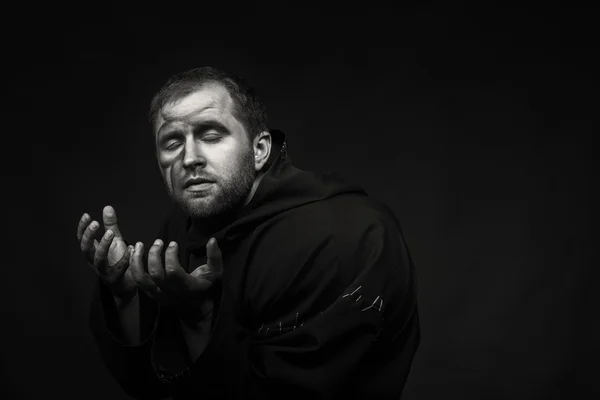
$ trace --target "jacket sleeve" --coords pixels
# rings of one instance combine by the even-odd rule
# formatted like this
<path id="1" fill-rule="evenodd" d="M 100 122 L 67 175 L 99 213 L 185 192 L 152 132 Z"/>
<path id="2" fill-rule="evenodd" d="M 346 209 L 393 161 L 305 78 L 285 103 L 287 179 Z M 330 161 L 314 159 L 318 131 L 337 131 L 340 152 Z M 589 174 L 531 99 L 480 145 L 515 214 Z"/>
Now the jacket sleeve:
<path id="1" fill-rule="evenodd" d="M 98 281 L 96 285 L 90 313 L 90 326 L 101 356 L 109 371 L 126 393 L 134 398 L 143 399 L 159 399 L 168 397 L 165 386 L 157 379 L 151 364 L 151 346 L 156 326 L 158 308 L 154 301 L 142 293 L 139 293 L 142 343 L 134 346 L 125 344 L 122 339 L 116 306 L 110 291 L 102 282 Z"/>
<path id="2" fill-rule="evenodd" d="M 414 269 L 399 229 L 389 221 L 372 223 L 357 236 L 351 237 L 338 232 L 312 232 L 310 238 L 300 239 L 278 247 L 266 237 L 254 257 L 263 267 L 250 297 L 261 299 L 252 306 L 263 321 L 252 331 L 249 349 L 248 377 L 253 386 L 253 398 L 348 398 L 399 398 L 419 341 L 419 332 Z M 267 235 L 275 239 L 279 235 Z"/>
<path id="3" fill-rule="evenodd" d="M 138 293 L 139 303 L 141 343 L 137 345 L 129 345 L 124 343 L 120 325 L 118 312 L 111 291 L 98 279 L 96 283 L 92 300 L 89 318 L 89 325 L 103 361 L 111 374 L 127 394 L 137 399 L 162 399 L 169 396 L 167 388 L 157 377 L 151 362 L 151 350 L 160 311 L 157 303 L 141 291 Z M 166 221 L 161 228 L 159 234 L 161 238 L 165 238 L 167 226 Z"/>

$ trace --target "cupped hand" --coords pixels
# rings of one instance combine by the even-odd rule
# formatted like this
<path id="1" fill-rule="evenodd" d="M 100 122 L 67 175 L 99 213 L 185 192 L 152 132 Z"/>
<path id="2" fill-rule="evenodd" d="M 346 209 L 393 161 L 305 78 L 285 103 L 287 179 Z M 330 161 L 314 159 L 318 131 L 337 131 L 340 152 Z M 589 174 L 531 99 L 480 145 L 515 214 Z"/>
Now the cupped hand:
<path id="1" fill-rule="evenodd" d="M 77 235 L 81 250 L 85 259 L 107 286 L 118 296 L 127 296 L 135 293 L 137 287 L 129 268 L 129 262 L 132 246 L 128 246 L 124 240 L 118 225 L 117 215 L 113 207 L 109 205 L 103 208 L 102 216 L 104 228 L 104 234 L 100 233 L 100 224 L 91 218 L 88 214 L 84 213 L 78 224 Z"/>
<path id="2" fill-rule="evenodd" d="M 213 238 L 207 242 L 207 263 L 197 268 L 188 274 L 181 266 L 178 259 L 178 244 L 171 241 L 165 251 L 164 264 L 161 256 L 164 244 L 162 240 L 157 239 L 148 251 L 148 259 L 147 272 L 143 265 L 144 245 L 140 242 L 136 243 L 131 255 L 131 270 L 133 278 L 139 287 L 153 297 L 163 302 L 172 303 L 201 298 L 207 293 L 214 283 L 222 275 L 223 265 L 222 254 L 215 239 Z"/>

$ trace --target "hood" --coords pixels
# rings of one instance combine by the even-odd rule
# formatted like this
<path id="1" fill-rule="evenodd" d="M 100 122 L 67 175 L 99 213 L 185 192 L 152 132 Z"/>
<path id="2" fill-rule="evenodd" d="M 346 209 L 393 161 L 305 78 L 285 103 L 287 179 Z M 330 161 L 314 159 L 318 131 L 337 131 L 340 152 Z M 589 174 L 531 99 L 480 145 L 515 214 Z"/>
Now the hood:
<path id="1" fill-rule="evenodd" d="M 287 136 L 280 130 L 270 130 L 272 138 L 272 145 L 271 154 L 265 167 L 267 169 L 251 201 L 232 218 L 232 222 L 208 238 L 194 227 L 194 223 L 188 217 L 186 221 L 187 235 L 187 246 L 190 251 L 202 251 L 210 237 L 215 237 L 221 248 L 231 246 L 240 238 L 251 232 L 260 224 L 281 213 L 291 209 L 336 196 L 348 194 L 367 195 L 361 187 L 348 183 L 338 176 L 332 173 L 321 173 L 302 170 L 294 166 L 287 152 Z"/>

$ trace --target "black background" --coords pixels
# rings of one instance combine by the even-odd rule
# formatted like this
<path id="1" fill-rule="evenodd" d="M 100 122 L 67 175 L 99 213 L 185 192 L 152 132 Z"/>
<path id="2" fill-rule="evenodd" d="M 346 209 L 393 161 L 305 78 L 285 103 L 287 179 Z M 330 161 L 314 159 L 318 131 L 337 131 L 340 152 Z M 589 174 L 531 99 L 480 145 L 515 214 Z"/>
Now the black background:
<path id="1" fill-rule="evenodd" d="M 127 399 L 102 364 L 86 323 L 94 274 L 82 261 L 75 235 L 78 219 L 84 211 L 99 219 L 106 203 L 116 208 L 126 240 L 152 242 L 167 202 L 154 153 L 154 144 L 146 118 L 150 99 L 172 73 L 208 64 L 242 75 L 257 88 L 269 108 L 270 126 L 287 131 L 290 157 L 302 169 L 336 172 L 389 204 L 401 222 L 418 271 L 422 338 L 404 393 L 405 399 L 556 399 L 598 393 L 598 294 L 593 232 L 597 201 L 593 136 L 597 133 L 598 87 L 595 53 L 596 14 L 593 9 L 504 9 L 438 8 L 431 5 L 401 9 L 360 7 L 330 10 L 302 8 L 188 9 L 175 3 L 127 9 L 114 5 L 36 9 L 40 21 L 11 32 L 11 39 L 30 39 L 18 48 L 19 74 L 5 76 L 17 89 L 16 131 L 8 130 L 6 152 L 20 159 L 9 170 L 10 193 L 24 193 L 27 199 L 15 201 L 10 213 L 20 221 L 11 235 L 16 245 L 4 253 L 17 255 L 17 264 L 7 263 L 3 308 L 2 385 L 12 398 Z M 32 155 L 29 166 L 20 163 Z"/>

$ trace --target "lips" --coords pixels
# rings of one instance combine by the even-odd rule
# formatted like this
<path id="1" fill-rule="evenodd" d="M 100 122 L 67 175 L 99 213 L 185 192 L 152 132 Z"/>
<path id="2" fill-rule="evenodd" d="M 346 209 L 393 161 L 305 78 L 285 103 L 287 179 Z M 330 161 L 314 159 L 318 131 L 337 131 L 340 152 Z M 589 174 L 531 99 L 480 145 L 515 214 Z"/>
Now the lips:
<path id="1" fill-rule="evenodd" d="M 203 178 L 189 178 L 184 184 L 184 189 L 186 189 L 191 186 L 193 185 L 197 185 L 214 183 L 214 181 Z"/>

